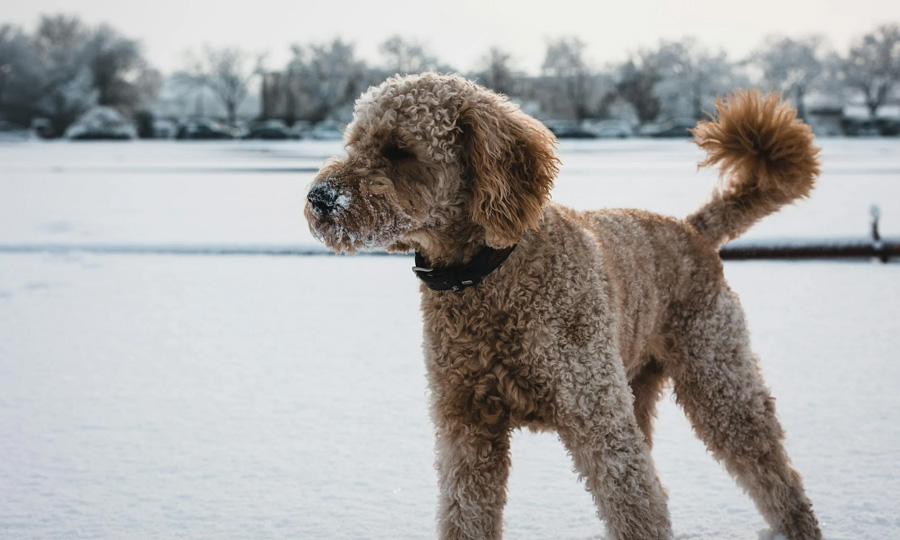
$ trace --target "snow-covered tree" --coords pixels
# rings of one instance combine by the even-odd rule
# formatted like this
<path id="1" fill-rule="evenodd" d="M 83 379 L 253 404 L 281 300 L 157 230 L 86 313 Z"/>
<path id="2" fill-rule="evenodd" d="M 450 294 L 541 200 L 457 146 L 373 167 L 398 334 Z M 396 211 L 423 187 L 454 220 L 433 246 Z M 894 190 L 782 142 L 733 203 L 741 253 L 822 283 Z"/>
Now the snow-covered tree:
<path id="1" fill-rule="evenodd" d="M 551 41 L 548 45 L 542 67 L 544 76 L 558 79 L 564 90 L 565 98 L 569 103 L 576 120 L 580 121 L 590 116 L 589 103 L 591 74 L 585 58 L 585 43 L 577 37 L 566 37 Z"/>
<path id="2" fill-rule="evenodd" d="M 56 133 L 61 134 L 80 115 L 96 103 L 97 95 L 93 88 L 92 78 L 87 64 L 85 46 L 91 31 L 79 18 L 63 15 L 42 16 L 33 38 L 34 45 L 44 73 L 43 84 L 36 94 L 41 113 L 49 117 Z"/>
<path id="3" fill-rule="evenodd" d="M 137 41 L 124 36 L 108 25 L 100 25 L 88 37 L 84 46 L 84 57 L 91 74 L 93 87 L 97 93 L 97 101 L 99 105 L 114 107 L 123 113 L 130 114 L 134 112 L 144 103 L 155 96 L 159 89 L 161 76 L 148 66 L 142 55 L 141 48 Z"/>
<path id="4" fill-rule="evenodd" d="M 509 95 L 513 93 L 515 80 L 517 77 L 512 64 L 512 55 L 498 47 L 491 47 L 487 53 L 480 59 L 480 66 L 474 75 L 478 79 L 481 84 L 498 92 L 504 94 Z"/>
<path id="5" fill-rule="evenodd" d="M 193 100 L 193 110 L 192 114 L 198 117 L 202 117 L 206 115 L 204 97 L 207 90 L 207 77 L 203 59 L 193 51 L 188 50 L 183 53 L 182 69 L 172 74 L 170 83 L 179 102 L 183 104 L 183 111 L 187 111 L 189 102 Z"/>
<path id="6" fill-rule="evenodd" d="M 900 81 L 900 25 L 894 23 L 880 26 L 874 31 L 859 38 L 851 48 L 841 67 L 843 80 L 847 86 L 861 93 L 864 101 L 871 115 L 874 116 L 879 108 L 891 94 Z"/>
<path id="7" fill-rule="evenodd" d="M 261 71 L 262 55 L 254 55 L 235 47 L 229 47 L 217 48 L 207 47 L 204 52 L 203 61 L 203 75 L 205 83 L 211 90 L 226 111 L 229 124 L 235 124 L 237 109 L 248 95 L 250 80 Z"/>
<path id="8" fill-rule="evenodd" d="M 144 61 L 139 43 L 126 37 L 107 25 L 91 28 L 76 17 L 61 15 L 41 16 L 34 34 L 29 36 L 20 30 L 7 26 L 0 27 L 0 114 L 16 116 L 18 122 L 27 123 L 36 116 L 48 117 L 56 133 L 61 134 L 80 115 L 96 104 L 114 107 L 124 114 L 131 114 L 154 98 L 159 88 L 160 75 Z"/>
<path id="9" fill-rule="evenodd" d="M 0 119 L 8 119 L 25 125 L 36 111 L 35 91 L 43 86 L 44 74 L 30 37 L 19 27 L 4 24 L 0 28 Z"/>
<path id="10" fill-rule="evenodd" d="M 781 92 L 793 100 L 801 119 L 806 117 L 805 104 L 805 97 L 812 87 L 821 79 L 825 69 L 823 48 L 825 41 L 820 35 L 797 39 L 780 36 L 769 36 L 764 43 L 752 56 L 752 61 L 762 70 L 762 86 L 768 90 Z"/>
<path id="11" fill-rule="evenodd" d="M 384 58 L 384 66 L 389 75 L 397 74 L 402 75 L 420 73 L 425 71 L 438 69 L 438 60 L 423 44 L 415 40 L 403 38 L 399 35 L 395 35 L 382 42 L 379 46 L 379 50 Z"/>
<path id="12" fill-rule="evenodd" d="M 620 66 L 617 71 L 616 92 L 620 98 L 632 106 L 640 123 L 651 122 L 657 118 L 661 111 L 661 104 L 656 92 L 656 86 L 660 79 L 659 68 L 655 63 L 653 55 L 639 54 Z"/>
<path id="13" fill-rule="evenodd" d="M 327 119 L 337 109 L 351 104 L 365 86 L 366 72 L 364 64 L 356 59 L 353 45 L 338 39 L 325 43 L 314 43 L 293 46 L 293 57 L 288 64 L 283 75 L 289 108 L 288 115 L 317 122 Z"/>
<path id="14" fill-rule="evenodd" d="M 685 38 L 679 41 L 663 41 L 657 50 L 647 53 L 657 67 L 660 79 L 656 87 L 656 93 L 669 117 L 687 113 L 697 119 L 702 118 L 704 110 L 710 110 L 717 95 L 727 92 L 735 83 L 731 64 L 724 51 L 712 52 L 701 46 L 692 38 Z"/>

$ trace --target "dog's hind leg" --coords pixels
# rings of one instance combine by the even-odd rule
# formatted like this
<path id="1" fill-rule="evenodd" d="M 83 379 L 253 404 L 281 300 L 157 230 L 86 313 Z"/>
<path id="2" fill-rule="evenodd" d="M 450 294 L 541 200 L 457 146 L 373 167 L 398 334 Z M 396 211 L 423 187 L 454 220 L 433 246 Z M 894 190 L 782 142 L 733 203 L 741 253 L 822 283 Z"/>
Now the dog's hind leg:
<path id="1" fill-rule="evenodd" d="M 716 459 L 720 461 L 748 493 L 775 533 L 780 533 L 792 540 L 819 540 L 821 534 L 809 500 L 804 492 L 800 475 L 793 469 L 782 443 L 784 432 L 775 414 L 774 401 L 759 372 L 756 358 L 751 351 L 743 313 L 736 295 L 727 289 L 713 293 L 708 302 L 696 301 L 675 325 L 673 355 L 667 370 L 673 377 L 676 397 L 688 416 L 696 433 L 705 443 Z"/>
<path id="2" fill-rule="evenodd" d="M 668 379 L 667 375 L 658 361 L 654 358 L 651 358 L 641 370 L 630 382 L 631 390 L 634 397 L 634 411 L 636 420 L 643 434 L 648 447 L 652 447 L 653 422 L 656 417 L 656 407 Z"/>
<path id="3" fill-rule="evenodd" d="M 606 521 L 610 537 L 614 540 L 663 540 L 672 538 L 670 521 L 664 492 L 657 478 L 648 447 L 634 415 L 633 400 L 618 354 L 608 354 L 593 362 L 574 363 L 567 368 L 567 376 L 557 389 L 556 402 L 556 420 L 559 436 L 571 455 L 578 473 L 591 493 L 598 508 L 600 517 Z"/>

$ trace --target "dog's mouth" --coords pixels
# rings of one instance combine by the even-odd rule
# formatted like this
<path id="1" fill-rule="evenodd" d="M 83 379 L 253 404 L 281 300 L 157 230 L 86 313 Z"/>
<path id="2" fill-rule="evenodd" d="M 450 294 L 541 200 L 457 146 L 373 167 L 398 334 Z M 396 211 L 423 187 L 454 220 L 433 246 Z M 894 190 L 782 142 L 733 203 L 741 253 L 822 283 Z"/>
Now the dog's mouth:
<path id="1" fill-rule="evenodd" d="M 305 213 L 312 236 L 332 250 L 338 252 L 353 252 L 366 247 L 366 236 L 343 223 L 340 215 L 324 214 L 311 203 L 307 203 Z"/>
<path id="2" fill-rule="evenodd" d="M 352 253 L 361 250 L 378 248 L 378 244 L 372 236 L 348 228 L 340 223 L 335 222 L 327 218 L 316 219 L 318 220 L 309 219 L 309 227 L 312 234 L 316 239 L 324 244 L 330 249 L 336 252 L 345 252 Z"/>
<path id="3" fill-rule="evenodd" d="M 317 199 L 311 190 L 304 212 L 307 219 L 310 231 L 314 237 L 335 252 L 353 253 L 359 251 L 383 248 L 394 242 L 410 225 L 407 219 L 382 212 L 367 198 L 355 197 L 348 193 L 338 193 L 328 205 Z"/>

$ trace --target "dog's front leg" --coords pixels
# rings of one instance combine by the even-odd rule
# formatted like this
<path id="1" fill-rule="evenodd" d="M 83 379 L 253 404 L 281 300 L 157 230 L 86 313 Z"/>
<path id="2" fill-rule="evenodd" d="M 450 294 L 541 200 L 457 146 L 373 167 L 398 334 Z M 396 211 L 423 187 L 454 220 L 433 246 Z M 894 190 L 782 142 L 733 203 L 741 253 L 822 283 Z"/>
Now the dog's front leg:
<path id="1" fill-rule="evenodd" d="M 509 449 L 511 430 L 503 423 L 491 425 L 455 418 L 435 417 L 437 434 L 436 449 L 440 491 L 440 499 L 438 513 L 439 539 L 444 540 L 499 540 L 502 536 L 502 513 L 506 500 L 506 486 L 510 464 Z"/>
<path id="2" fill-rule="evenodd" d="M 601 359 L 574 363 L 557 390 L 557 426 L 560 437 L 572 456 L 576 469 L 594 498 L 600 515 L 606 522 L 611 540 L 660 540 L 672 538 L 670 521 L 664 492 L 658 481 L 647 445 L 635 419 L 631 394 L 618 355 Z"/>

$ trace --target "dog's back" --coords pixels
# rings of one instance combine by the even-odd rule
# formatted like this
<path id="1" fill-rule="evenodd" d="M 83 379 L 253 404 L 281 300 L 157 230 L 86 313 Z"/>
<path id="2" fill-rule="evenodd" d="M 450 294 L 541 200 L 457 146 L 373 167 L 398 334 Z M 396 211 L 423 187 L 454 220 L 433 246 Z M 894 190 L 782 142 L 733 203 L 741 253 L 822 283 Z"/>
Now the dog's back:
<path id="1" fill-rule="evenodd" d="M 757 92 L 738 92 L 727 103 L 719 101 L 717 120 L 700 122 L 694 132 L 697 144 L 709 155 L 701 166 L 719 164 L 724 181 L 707 203 L 684 220 L 667 217 L 640 210 L 600 210 L 579 213 L 582 223 L 596 238 L 625 322 L 620 341 L 627 369 L 638 364 L 639 357 L 651 350 L 664 355 L 663 333 L 669 319 L 687 316 L 693 305 L 712 297 L 725 286 L 718 251 L 721 244 L 740 235 L 758 220 L 778 210 L 781 206 L 808 195 L 818 174 L 817 152 L 809 126 L 797 120 L 793 109 L 773 95 L 763 97 Z"/>

